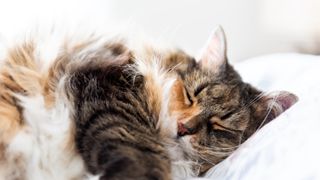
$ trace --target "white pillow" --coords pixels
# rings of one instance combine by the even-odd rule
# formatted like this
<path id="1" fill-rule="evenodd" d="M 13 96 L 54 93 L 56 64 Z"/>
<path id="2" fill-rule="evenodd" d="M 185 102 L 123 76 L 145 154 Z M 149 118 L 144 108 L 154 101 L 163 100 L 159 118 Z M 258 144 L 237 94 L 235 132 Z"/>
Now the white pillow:
<path id="1" fill-rule="evenodd" d="M 255 58 L 234 65 L 240 73 L 245 81 L 267 91 L 276 90 L 286 90 L 295 93 L 299 98 L 298 103 L 256 133 L 228 158 L 210 170 L 205 177 L 216 180 L 271 180 L 320 179 L 320 57 L 316 56 L 297 54 L 278 54 Z"/>

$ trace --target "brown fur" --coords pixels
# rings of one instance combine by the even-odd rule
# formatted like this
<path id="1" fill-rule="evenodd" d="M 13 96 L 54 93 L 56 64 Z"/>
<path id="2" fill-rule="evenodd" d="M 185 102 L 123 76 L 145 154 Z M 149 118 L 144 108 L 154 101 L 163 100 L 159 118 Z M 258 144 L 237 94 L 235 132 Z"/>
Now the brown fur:
<path id="1" fill-rule="evenodd" d="M 123 46 L 119 46 L 119 44 L 110 44 L 104 46 L 108 48 L 97 49 L 94 55 L 89 56 L 81 62 L 77 61 L 68 65 L 67 72 L 68 78 L 66 79 L 65 90 L 68 98 L 74 110 L 73 118 L 76 125 L 76 144 L 79 152 L 85 161 L 88 169 L 91 173 L 98 174 L 102 174 L 101 179 L 169 179 L 170 175 L 170 168 L 168 156 L 166 150 L 162 144 L 156 128 L 158 115 L 160 110 L 159 103 L 159 95 L 153 84 L 155 79 L 142 76 L 136 73 L 135 67 L 130 65 L 132 61 L 131 53 Z"/>

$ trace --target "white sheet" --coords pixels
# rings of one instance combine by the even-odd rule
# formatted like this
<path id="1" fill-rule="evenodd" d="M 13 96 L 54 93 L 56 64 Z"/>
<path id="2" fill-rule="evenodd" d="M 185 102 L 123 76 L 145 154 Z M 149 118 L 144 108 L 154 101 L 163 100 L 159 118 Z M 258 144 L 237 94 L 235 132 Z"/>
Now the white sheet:
<path id="1" fill-rule="evenodd" d="M 219 180 L 292 180 L 308 179 L 306 180 L 320 179 L 320 57 L 316 56 L 296 54 L 277 54 L 251 59 L 235 65 L 245 81 L 249 82 L 258 87 L 265 90 L 287 90 L 295 93 L 299 98 L 299 102 L 290 109 L 256 133 L 235 152 L 231 156 L 208 172 L 206 177 L 210 179 Z"/>

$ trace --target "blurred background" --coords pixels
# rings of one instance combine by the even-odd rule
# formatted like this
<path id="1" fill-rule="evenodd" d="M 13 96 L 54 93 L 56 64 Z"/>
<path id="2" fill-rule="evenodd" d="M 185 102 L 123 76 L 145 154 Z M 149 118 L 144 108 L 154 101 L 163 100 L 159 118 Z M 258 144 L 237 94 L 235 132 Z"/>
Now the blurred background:
<path id="1" fill-rule="evenodd" d="M 82 27 L 87 26 L 96 25 L 105 26 L 113 24 L 121 24 L 132 23 L 142 28 L 144 32 L 151 36 L 166 39 L 190 53 L 197 54 L 211 32 L 218 25 L 222 25 L 226 31 L 228 42 L 228 53 L 230 61 L 240 61 L 252 57 L 271 53 L 290 52 L 296 52 L 316 54 L 320 53 L 320 0 L 213 0 L 161 0 L 156 1 L 152 0 L 59 0 L 52 1 L 38 0 L 5 0 L 0 0 L 0 37 L 7 34 L 24 31 L 31 26 L 56 23 L 60 21 L 71 24 L 77 24 L 82 23 Z"/>

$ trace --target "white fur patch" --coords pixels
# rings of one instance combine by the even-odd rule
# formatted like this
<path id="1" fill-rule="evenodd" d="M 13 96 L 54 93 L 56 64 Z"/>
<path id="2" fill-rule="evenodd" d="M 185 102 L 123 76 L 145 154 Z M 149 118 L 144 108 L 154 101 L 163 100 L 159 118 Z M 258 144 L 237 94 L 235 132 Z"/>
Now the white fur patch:
<path id="1" fill-rule="evenodd" d="M 23 178 L 30 179 L 70 179 L 74 178 L 77 179 L 83 176 L 84 169 L 84 165 L 80 156 L 76 154 L 74 146 L 67 143 L 70 143 L 69 139 L 72 138 L 71 131 L 71 120 L 69 116 L 69 111 L 63 102 L 58 101 L 53 109 L 49 110 L 46 110 L 42 96 L 30 97 L 18 96 L 21 101 L 21 104 L 24 109 L 23 112 L 23 116 L 25 120 L 25 125 L 21 131 L 16 136 L 10 144 L 7 150 L 8 154 L 14 158 L 14 156 L 18 156 L 23 162 L 22 168 L 25 168 L 25 173 Z M 14 162 L 13 164 L 7 164 L 10 168 L 16 169 Z"/>

